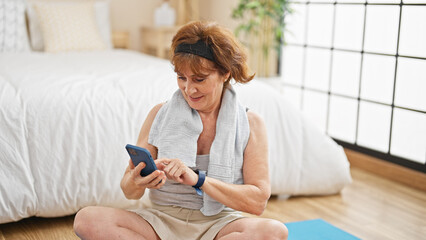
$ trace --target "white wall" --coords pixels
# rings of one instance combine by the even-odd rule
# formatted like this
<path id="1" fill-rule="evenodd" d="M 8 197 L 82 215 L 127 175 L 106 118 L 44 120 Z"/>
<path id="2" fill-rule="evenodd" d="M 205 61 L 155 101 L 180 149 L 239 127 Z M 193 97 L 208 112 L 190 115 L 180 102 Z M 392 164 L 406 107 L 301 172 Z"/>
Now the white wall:
<path id="1" fill-rule="evenodd" d="M 160 5 L 162 1 L 160 0 L 111 0 L 111 26 L 112 30 L 121 31 L 128 31 L 130 34 L 130 48 L 135 50 L 139 50 L 141 45 L 140 42 L 140 35 L 139 28 L 142 26 L 151 26 L 153 23 L 153 15 L 154 9 Z"/>
<path id="2" fill-rule="evenodd" d="M 200 0 L 200 19 L 203 20 L 215 21 L 219 23 L 219 24 L 232 30 L 234 30 L 239 23 L 231 17 L 232 13 L 232 9 L 234 9 L 238 4 L 239 0 Z"/>
<path id="3" fill-rule="evenodd" d="M 154 12 L 155 8 L 161 5 L 162 1 L 160 0 L 111 0 L 111 11 L 112 29 L 120 31 L 123 30 L 130 32 L 130 45 L 131 49 L 138 50 L 140 49 L 140 35 L 139 28 L 142 26 L 153 26 Z M 237 24 L 231 17 L 232 10 L 238 2 L 238 0 L 217 0 L 213 1 L 209 0 L 199 0 L 199 15 L 201 20 L 205 20 L 216 21 L 220 24 L 233 30 Z M 171 2 L 171 5 L 176 7 L 176 0 Z"/>

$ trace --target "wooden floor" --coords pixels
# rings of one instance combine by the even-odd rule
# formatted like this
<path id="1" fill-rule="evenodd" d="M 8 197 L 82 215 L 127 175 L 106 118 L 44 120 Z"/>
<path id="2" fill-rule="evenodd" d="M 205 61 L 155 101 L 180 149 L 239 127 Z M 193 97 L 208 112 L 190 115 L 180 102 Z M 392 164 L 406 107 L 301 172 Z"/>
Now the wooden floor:
<path id="1" fill-rule="evenodd" d="M 362 239 L 382 240 L 386 239 L 405 240 L 415 240 L 426 239 L 426 192 L 421 191 L 377 176 L 360 169 L 352 168 L 353 183 L 344 189 L 339 195 L 319 197 L 303 197 L 291 198 L 286 201 L 275 199 L 270 199 L 268 206 L 263 215 L 265 217 L 273 218 L 284 222 L 288 222 L 320 218 Z"/>
<path id="2" fill-rule="evenodd" d="M 380 177 L 357 168 L 352 168 L 353 183 L 347 187 L 339 195 L 314 197 L 296 197 L 285 200 L 277 197 L 272 197 L 269 202 L 267 208 L 262 216 L 279 220 L 283 222 L 289 222 L 320 218 L 362 239 L 395 239 L 399 240 L 404 239 L 415 240 L 426 239 L 426 193 Z M 47 219 L 41 218 L 29 218 L 16 223 L 0 224 L 0 240 L 21 239 L 42 239 L 46 240 L 53 239 L 78 239 L 72 231 L 73 215 L 62 218 Z"/>

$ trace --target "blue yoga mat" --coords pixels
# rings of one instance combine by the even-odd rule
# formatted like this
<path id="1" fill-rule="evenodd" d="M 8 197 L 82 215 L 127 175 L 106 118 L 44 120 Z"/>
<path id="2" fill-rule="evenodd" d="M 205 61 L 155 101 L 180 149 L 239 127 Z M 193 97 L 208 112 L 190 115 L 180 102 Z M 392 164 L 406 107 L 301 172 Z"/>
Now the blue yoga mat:
<path id="1" fill-rule="evenodd" d="M 315 219 L 313 220 L 309 220 L 296 222 L 286 223 L 285 224 L 289 231 L 288 240 L 360 240 L 360 239 L 344 231 L 321 219 Z"/>

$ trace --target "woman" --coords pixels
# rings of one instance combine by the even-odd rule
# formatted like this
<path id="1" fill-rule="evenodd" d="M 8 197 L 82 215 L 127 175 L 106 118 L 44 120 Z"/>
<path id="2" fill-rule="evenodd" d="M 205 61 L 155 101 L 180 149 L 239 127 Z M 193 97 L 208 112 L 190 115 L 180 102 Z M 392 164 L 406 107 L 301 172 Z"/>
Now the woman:
<path id="1" fill-rule="evenodd" d="M 143 178 L 139 174 L 144 167 L 144 163 L 134 166 L 130 160 L 121 182 L 121 187 L 127 199 L 140 199 L 148 187 L 153 207 L 132 211 L 102 207 L 87 207 L 78 212 L 75 218 L 74 227 L 76 234 L 83 239 L 287 239 L 287 228 L 280 222 L 269 219 L 243 217 L 239 211 L 260 215 L 264 210 L 270 195 L 267 140 L 266 131 L 263 120 L 255 113 L 246 109 L 238 103 L 235 92 L 230 84 L 231 78 L 240 83 L 247 83 L 255 76 L 249 74 L 244 51 L 231 32 L 213 23 L 203 22 L 192 22 L 182 27 L 173 39 L 172 46 L 172 62 L 175 68 L 179 88 L 168 102 L 157 105 L 149 113 L 140 131 L 137 145 L 150 151 L 157 166 L 158 170 Z"/>

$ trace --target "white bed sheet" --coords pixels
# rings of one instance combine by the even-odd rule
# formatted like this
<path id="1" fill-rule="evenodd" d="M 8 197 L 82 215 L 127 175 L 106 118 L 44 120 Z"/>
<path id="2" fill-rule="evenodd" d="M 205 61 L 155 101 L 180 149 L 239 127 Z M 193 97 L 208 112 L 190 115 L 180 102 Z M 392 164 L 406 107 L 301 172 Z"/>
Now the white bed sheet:
<path id="1" fill-rule="evenodd" d="M 40 53 L 0 54 L 0 61 L 0 223 L 14 221 L 31 216 L 56 217 L 71 214 L 88 205 L 99 205 L 126 208 L 141 207 L 147 200 L 133 201 L 125 199 L 120 189 L 120 180 L 129 160 L 124 147 L 127 143 L 135 143 L 141 126 L 149 110 L 157 103 L 166 101 L 177 88 L 176 79 L 171 64 L 167 61 L 125 50 L 112 51 L 53 54 Z M 251 84 L 234 86 L 242 103 L 265 118 L 268 134 L 272 194 L 300 195 L 311 194 L 332 194 L 338 192 L 351 181 L 348 162 L 341 147 L 314 127 L 301 112 L 291 107 L 277 91 L 255 79 Z"/>

